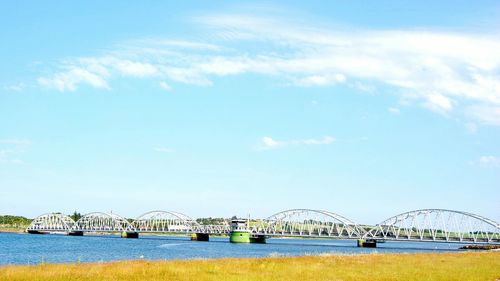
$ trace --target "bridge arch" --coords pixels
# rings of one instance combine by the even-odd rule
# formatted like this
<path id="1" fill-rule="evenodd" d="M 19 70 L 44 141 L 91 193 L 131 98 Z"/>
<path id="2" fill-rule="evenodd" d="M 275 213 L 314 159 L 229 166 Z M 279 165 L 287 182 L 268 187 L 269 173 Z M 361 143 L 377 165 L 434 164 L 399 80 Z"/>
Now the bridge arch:
<path id="1" fill-rule="evenodd" d="M 402 213 L 387 219 L 378 224 L 365 234 L 364 238 L 371 239 L 396 240 L 439 242 L 485 243 L 500 243 L 500 224 L 490 219 L 474 214 L 466 212 L 444 209 L 420 209 Z"/>
<path id="2" fill-rule="evenodd" d="M 193 232 L 201 227 L 195 220 L 188 216 L 178 212 L 157 210 L 145 213 L 136 218 L 133 223 L 133 227 L 140 232 Z"/>
<path id="3" fill-rule="evenodd" d="M 267 235 L 309 236 L 314 237 L 356 238 L 361 238 L 365 231 L 355 223 L 347 218 L 332 212 L 320 210 L 304 209 L 291 209 L 274 214 L 262 221 L 253 232 L 263 232 Z"/>
<path id="4" fill-rule="evenodd" d="M 54 231 L 70 232 L 75 226 L 75 221 L 70 217 L 61 213 L 47 213 L 39 216 L 34 219 L 30 224 L 27 229 L 29 231 L 38 231 L 42 232 L 47 231 L 47 232 Z"/>
<path id="5" fill-rule="evenodd" d="M 130 222 L 126 219 L 116 214 L 111 213 L 97 212 L 93 212 L 83 215 L 76 223 L 76 227 L 78 231 L 89 232 L 119 232 L 128 231 L 126 232 L 134 231 L 134 228 Z"/>

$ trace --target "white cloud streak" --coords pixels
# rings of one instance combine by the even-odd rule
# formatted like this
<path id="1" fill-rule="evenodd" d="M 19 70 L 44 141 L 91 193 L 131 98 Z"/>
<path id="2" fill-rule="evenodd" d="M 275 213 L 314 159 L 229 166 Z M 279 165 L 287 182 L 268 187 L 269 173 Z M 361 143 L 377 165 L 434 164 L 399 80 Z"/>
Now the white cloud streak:
<path id="1" fill-rule="evenodd" d="M 324 87 L 348 83 L 355 88 L 374 89 L 374 82 L 393 88 L 405 103 L 419 105 L 444 115 L 448 115 L 457 112 L 481 124 L 490 125 L 500 125 L 500 39 L 498 34 L 478 34 L 406 30 L 350 30 L 335 28 L 327 29 L 295 24 L 278 19 L 240 15 L 213 15 L 197 18 L 195 22 L 207 28 L 211 39 L 215 38 L 217 44 L 180 40 L 160 39 L 136 40 L 123 45 L 117 50 L 97 57 L 79 58 L 61 64 L 62 70 L 38 79 L 39 84 L 62 91 L 75 91 L 80 84 L 102 89 L 110 89 L 108 80 L 118 77 L 129 77 L 158 79 L 162 81 L 207 86 L 213 85 L 212 78 L 217 77 L 253 73 L 275 77 L 291 85 L 306 87 Z"/>
<path id="2" fill-rule="evenodd" d="M 20 145 L 31 145 L 32 142 L 30 140 L 26 139 L 8 138 L 6 139 L 0 139 L 0 144 Z"/>
<path id="3" fill-rule="evenodd" d="M 60 91 L 76 91 L 78 84 L 87 84 L 95 88 L 108 89 L 109 87 L 105 79 L 107 77 L 104 75 L 100 75 L 87 69 L 79 67 L 75 67 L 65 72 L 56 73 L 53 77 L 49 78 L 41 77 L 37 80 L 40 85 L 56 89 Z"/>
<path id="4" fill-rule="evenodd" d="M 171 91 L 172 89 L 172 88 L 169 84 L 164 81 L 161 81 L 159 84 L 160 88 L 166 91 Z"/>
<path id="5" fill-rule="evenodd" d="M 289 146 L 310 145 L 327 145 L 333 143 L 335 140 L 335 138 L 331 136 L 326 136 L 320 139 L 315 139 L 293 140 L 276 140 L 270 137 L 266 136 L 261 139 L 261 143 L 257 146 L 257 150 L 267 150 L 281 148 Z"/>
<path id="6" fill-rule="evenodd" d="M 490 156 L 481 156 L 479 159 L 479 163 L 481 166 L 488 167 L 500 167 L 500 157 Z"/>
<path id="7" fill-rule="evenodd" d="M 492 105 L 475 105 L 467 107 L 466 112 L 467 116 L 471 117 L 471 118 L 476 120 L 480 123 L 489 125 L 493 125 L 500 126 L 500 107 Z"/>
<path id="8" fill-rule="evenodd" d="M 24 83 L 16 83 L 18 84 L 10 85 L 3 88 L 10 91 L 18 92 L 22 92 L 25 88 L 26 87 Z"/>
<path id="9" fill-rule="evenodd" d="M 24 160 L 19 159 L 26 150 L 32 143 L 30 140 L 24 139 L 8 138 L 10 139 L 0 139 L 0 164 L 25 164 Z"/>
<path id="10" fill-rule="evenodd" d="M 398 115 L 400 114 L 400 109 L 395 107 L 390 107 L 389 106 L 388 111 L 393 114 Z"/>

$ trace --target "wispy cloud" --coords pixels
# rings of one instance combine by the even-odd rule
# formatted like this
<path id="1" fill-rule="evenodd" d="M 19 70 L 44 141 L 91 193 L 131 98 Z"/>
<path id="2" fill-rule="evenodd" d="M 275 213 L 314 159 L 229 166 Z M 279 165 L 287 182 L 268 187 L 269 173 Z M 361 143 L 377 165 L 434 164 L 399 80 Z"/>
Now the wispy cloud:
<path id="1" fill-rule="evenodd" d="M 389 106 L 388 111 L 393 114 L 398 115 L 400 114 L 400 109 L 395 107 L 390 107 Z"/>
<path id="2" fill-rule="evenodd" d="M 25 164 L 25 162 L 20 159 L 24 153 L 31 145 L 32 141 L 25 139 L 7 138 L 9 139 L 0 139 L 0 164 Z"/>
<path id="3" fill-rule="evenodd" d="M 309 86 L 325 86 L 332 85 L 345 82 L 346 81 L 346 77 L 342 74 L 333 74 L 331 75 L 314 75 L 301 78 L 295 81 L 296 85 L 308 87 Z"/>
<path id="4" fill-rule="evenodd" d="M 473 105 L 466 108 L 466 115 L 479 122 L 479 123 L 493 125 L 500 126 L 500 107 L 493 105 Z"/>
<path id="5" fill-rule="evenodd" d="M 500 157 L 490 156 L 481 156 L 478 161 L 481 166 L 488 167 L 500 167 Z"/>
<path id="6" fill-rule="evenodd" d="M 5 138 L 7 139 L 0 139 L 0 144 L 6 144 L 22 146 L 23 145 L 31 145 L 31 140 L 25 139 L 9 138 Z"/>
<path id="7" fill-rule="evenodd" d="M 26 85 L 23 83 L 16 83 L 18 84 L 8 85 L 10 86 L 5 86 L 4 89 L 11 91 L 17 92 L 21 92 L 25 89 Z"/>
<path id="8" fill-rule="evenodd" d="M 276 140 L 267 136 L 262 138 L 260 144 L 255 148 L 258 150 L 267 150 L 281 148 L 289 146 L 310 145 L 327 145 L 333 143 L 335 140 L 335 138 L 331 136 L 326 136 L 322 138 L 318 139 L 314 139 L 292 140 Z"/>
<path id="9" fill-rule="evenodd" d="M 83 67 L 72 66 L 70 70 L 65 71 L 54 74 L 51 78 L 41 77 L 37 79 L 38 83 L 43 86 L 56 89 L 60 91 L 75 91 L 80 84 L 87 84 L 93 87 L 103 89 L 109 89 L 106 79 L 108 75 L 104 73 L 97 73 Z"/>
<path id="10" fill-rule="evenodd" d="M 476 124 L 472 122 L 468 122 L 464 124 L 465 127 L 467 131 L 471 134 L 475 134 L 477 132 L 478 128 Z"/>
<path id="11" fill-rule="evenodd" d="M 375 88 L 373 84 L 384 85 L 393 89 L 405 103 L 418 105 L 444 115 L 461 114 L 467 118 L 485 125 L 500 125 L 500 38 L 494 33 L 475 34 L 454 32 L 402 30 L 356 30 L 341 28 L 318 28 L 313 25 L 297 24 L 279 18 L 229 14 L 219 14 L 199 17 L 194 20 L 213 42 L 199 42 L 158 38 L 131 41 L 120 45 L 118 49 L 96 57 L 76 58 L 62 62 L 59 69 L 52 74 L 38 79 L 39 84 L 62 91 L 73 91 L 84 84 L 97 88 L 108 89 L 112 78 L 123 77 L 158 79 L 168 85 L 172 82 L 206 86 L 213 85 L 213 77 L 219 77 L 252 73 L 274 77 L 283 81 L 288 85 L 306 87 L 326 87 L 346 83 L 361 91 Z"/>
<path id="12" fill-rule="evenodd" d="M 159 84 L 160 88 L 166 91 L 171 91 L 172 89 L 172 88 L 169 84 L 164 81 L 161 81 Z"/>

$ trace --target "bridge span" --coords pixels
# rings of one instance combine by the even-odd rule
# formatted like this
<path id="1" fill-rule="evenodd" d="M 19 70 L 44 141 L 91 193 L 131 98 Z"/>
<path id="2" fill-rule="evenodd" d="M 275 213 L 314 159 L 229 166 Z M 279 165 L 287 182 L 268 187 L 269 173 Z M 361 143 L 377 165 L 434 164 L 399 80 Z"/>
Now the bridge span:
<path id="1" fill-rule="evenodd" d="M 376 225 L 362 225 L 336 213 L 321 210 L 303 209 L 291 209 L 274 214 L 264 219 L 256 219 L 225 221 L 219 224 L 213 225 L 200 224 L 194 219 L 182 213 L 171 211 L 152 211 L 141 215 L 135 219 L 128 219 L 113 213 L 94 212 L 84 215 L 76 222 L 68 216 L 61 213 L 49 213 L 41 215 L 34 219 L 27 229 L 28 233 L 64 233 L 70 235 L 82 235 L 86 233 L 120 233 L 122 237 L 133 238 L 138 238 L 139 233 L 190 235 L 194 240 L 208 241 L 210 235 L 230 235 L 230 242 L 265 242 L 265 238 L 282 237 L 319 238 L 340 239 L 352 239 L 358 241 L 358 246 L 375 247 L 377 242 L 395 241 L 435 242 L 500 245 L 500 224 L 490 219 L 474 214 L 466 212 L 442 209 L 423 209 L 406 212 L 386 219 Z"/>

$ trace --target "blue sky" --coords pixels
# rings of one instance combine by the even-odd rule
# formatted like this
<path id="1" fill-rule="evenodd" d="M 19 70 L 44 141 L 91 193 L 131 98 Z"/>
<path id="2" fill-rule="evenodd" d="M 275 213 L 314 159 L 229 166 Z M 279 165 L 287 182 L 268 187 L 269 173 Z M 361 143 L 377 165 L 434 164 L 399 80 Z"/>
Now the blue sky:
<path id="1" fill-rule="evenodd" d="M 1 3 L 0 16 L 2 48 L 0 74 L 0 214 L 18 214 L 30 217 L 50 211 L 72 212 L 111 211 L 130 217 L 155 209 L 179 211 L 195 217 L 236 215 L 263 217 L 288 208 L 326 209 L 362 223 L 376 223 L 396 213 L 422 208 L 445 208 L 472 212 L 500 221 L 500 5 L 495 1 L 416 1 L 412 3 L 349 1 L 296 1 L 254 2 L 191 1 L 181 4 L 147 1 L 133 4 L 116 1 L 85 1 L 70 3 L 32 1 L 23 3 Z"/>

